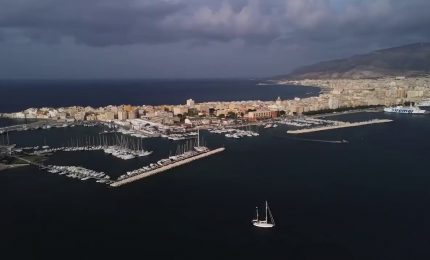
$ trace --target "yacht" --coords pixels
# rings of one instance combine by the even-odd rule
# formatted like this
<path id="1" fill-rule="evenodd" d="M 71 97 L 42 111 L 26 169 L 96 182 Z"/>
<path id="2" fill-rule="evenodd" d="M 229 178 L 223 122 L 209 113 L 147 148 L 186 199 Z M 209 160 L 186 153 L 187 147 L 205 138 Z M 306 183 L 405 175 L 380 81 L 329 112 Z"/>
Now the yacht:
<path id="1" fill-rule="evenodd" d="M 424 114 L 425 112 L 425 110 L 423 110 L 418 107 L 412 107 L 414 106 L 407 107 L 401 106 L 398 106 L 394 107 L 388 107 L 384 108 L 384 112 L 394 113 L 398 113 L 415 114 Z"/>
<path id="2" fill-rule="evenodd" d="M 254 226 L 262 228 L 271 228 L 275 226 L 275 222 L 269 207 L 267 201 L 265 201 L 265 218 L 264 220 L 260 220 L 259 218 L 259 214 L 258 207 L 256 207 L 256 219 L 253 219 L 252 222 Z"/>

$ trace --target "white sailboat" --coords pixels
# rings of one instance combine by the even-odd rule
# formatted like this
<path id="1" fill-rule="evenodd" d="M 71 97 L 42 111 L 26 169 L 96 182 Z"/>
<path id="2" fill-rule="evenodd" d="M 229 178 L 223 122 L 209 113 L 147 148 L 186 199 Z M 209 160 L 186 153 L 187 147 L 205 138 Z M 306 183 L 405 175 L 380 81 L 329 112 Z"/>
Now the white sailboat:
<path id="1" fill-rule="evenodd" d="M 253 219 L 252 222 L 254 226 L 264 228 L 271 228 L 275 226 L 275 222 L 269 207 L 267 201 L 265 201 L 265 219 L 260 221 L 258 211 L 258 207 L 256 207 L 256 219 Z M 271 218 L 269 219 L 268 220 L 268 215 Z"/>

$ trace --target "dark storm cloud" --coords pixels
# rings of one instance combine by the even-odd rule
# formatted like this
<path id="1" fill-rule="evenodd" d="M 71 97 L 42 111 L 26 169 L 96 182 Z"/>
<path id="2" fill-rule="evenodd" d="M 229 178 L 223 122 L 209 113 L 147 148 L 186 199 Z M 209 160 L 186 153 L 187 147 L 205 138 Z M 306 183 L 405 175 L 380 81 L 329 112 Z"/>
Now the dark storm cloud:
<path id="1" fill-rule="evenodd" d="M 298 66 L 324 60 L 343 57 L 383 48 L 422 41 L 430 41 L 430 14 L 430 1 L 426 0 L 208 0 L 0 0 L 0 77 L 185 77 L 212 77 L 263 76 L 284 73 Z"/>
<path id="2" fill-rule="evenodd" d="M 174 32 L 161 28 L 160 23 L 165 17 L 184 8 L 185 4 L 161 1 L 138 1 L 124 0 L 120 1 L 112 0 L 103 1 L 97 0 L 72 0 L 40 0 L 34 1 L 30 0 L 0 1 L 0 28 L 20 30 L 25 35 L 33 39 L 51 41 L 56 38 L 71 37 L 80 43 L 91 45 L 129 44 L 143 42 L 153 43 L 170 41 L 174 40 Z"/>
<path id="3" fill-rule="evenodd" d="M 430 21 L 428 13 L 430 2 L 423 0 L 411 0 L 405 1 L 393 0 L 361 1 L 308 0 L 260 1 L 256 0 L 224 1 L 177 1 L 121 0 L 73 0 L 0 0 L 0 28 L 17 30 L 29 38 L 53 43 L 64 37 L 71 37 L 79 43 L 95 46 L 121 45 L 139 43 L 162 43 L 184 40 L 207 41 L 227 41 L 238 39 L 252 43 L 268 43 L 276 41 L 283 43 L 304 44 L 317 41 L 337 41 L 343 38 L 380 39 L 385 35 L 389 38 L 395 35 L 409 37 L 416 35 L 429 37 L 427 27 Z"/>
<path id="4" fill-rule="evenodd" d="M 430 2 L 422 0 L 397 1 L 393 0 L 361 1 L 352 1 L 342 4 L 338 1 L 292 0 L 287 5 L 287 15 L 286 19 L 287 23 L 287 32 L 283 35 L 282 40 L 302 44 L 320 42 L 335 42 L 354 39 L 360 41 L 378 42 L 381 46 L 391 41 L 404 40 L 409 37 L 414 37 L 424 39 L 429 39 L 430 35 L 430 31 L 427 29 L 430 24 L 430 17 L 427 10 L 430 8 Z"/>

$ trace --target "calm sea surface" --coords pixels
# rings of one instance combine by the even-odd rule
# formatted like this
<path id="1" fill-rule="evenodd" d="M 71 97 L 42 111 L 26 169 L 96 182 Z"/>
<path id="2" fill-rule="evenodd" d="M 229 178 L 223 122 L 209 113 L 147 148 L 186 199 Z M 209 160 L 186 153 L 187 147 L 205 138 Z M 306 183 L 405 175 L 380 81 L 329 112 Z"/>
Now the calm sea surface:
<path id="1" fill-rule="evenodd" d="M 321 90 L 313 87 L 268 85 L 256 85 L 261 81 L 253 80 L 74 80 L 35 80 L 31 81 L 21 80 L 0 80 L 0 112 L 12 112 L 25 109 L 29 107 L 40 107 L 45 106 L 54 107 L 80 105 L 100 106 L 125 104 L 140 105 L 185 104 L 186 99 L 193 98 L 196 102 L 215 101 L 260 100 L 275 100 L 278 96 L 284 99 L 292 99 L 296 97 L 304 97 L 317 95 Z"/>
<path id="2" fill-rule="evenodd" d="M 132 258 L 145 259 L 430 259 L 430 206 L 430 176 L 429 172 L 430 116 L 392 115 L 374 113 L 343 115 L 342 119 L 354 121 L 371 117 L 394 119 L 392 123 L 306 134 L 302 138 L 329 140 L 349 140 L 348 144 L 338 144 L 311 142 L 295 139 L 286 134 L 287 128 L 259 129 L 260 137 L 233 140 L 203 131 L 204 138 L 210 147 L 226 146 L 225 152 L 119 188 L 110 188 L 92 181 L 82 181 L 44 172 L 32 167 L 0 172 L 0 195 L 1 215 L 0 249 L 4 259 L 128 259 Z M 47 163 L 62 165 L 79 165 L 109 173 L 112 177 L 167 156 L 177 143 L 164 139 L 155 138 L 143 140 L 147 149 L 154 150 L 154 154 L 146 158 L 122 161 L 98 152 L 72 153 L 56 153 Z M 77 136 L 98 136 L 99 128 L 75 128 L 40 130 L 10 134 L 11 141 L 20 145 L 60 145 Z M 264 199 L 269 201 L 277 226 L 270 230 L 255 229 L 251 224 L 255 206 L 263 207 Z"/>

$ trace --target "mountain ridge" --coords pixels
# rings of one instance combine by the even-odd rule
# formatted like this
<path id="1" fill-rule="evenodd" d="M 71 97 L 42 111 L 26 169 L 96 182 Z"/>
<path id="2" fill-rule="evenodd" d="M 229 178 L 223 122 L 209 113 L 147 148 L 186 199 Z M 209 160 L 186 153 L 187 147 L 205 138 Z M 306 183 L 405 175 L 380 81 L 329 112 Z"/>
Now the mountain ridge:
<path id="1" fill-rule="evenodd" d="M 289 79 L 293 80 L 308 79 L 354 79 L 377 78 L 392 76 L 408 76 L 406 77 L 417 76 L 430 75 L 430 42 L 422 42 L 373 51 L 365 54 L 356 55 L 346 58 L 324 61 L 313 64 L 300 67 L 285 75 L 277 76 L 276 79 Z"/>

